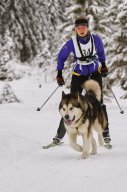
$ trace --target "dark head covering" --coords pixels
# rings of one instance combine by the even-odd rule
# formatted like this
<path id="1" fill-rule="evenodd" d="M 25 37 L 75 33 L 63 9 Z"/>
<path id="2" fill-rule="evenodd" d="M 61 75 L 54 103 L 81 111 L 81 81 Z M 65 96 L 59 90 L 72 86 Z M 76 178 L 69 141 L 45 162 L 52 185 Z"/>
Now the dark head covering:
<path id="1" fill-rule="evenodd" d="M 81 17 L 75 20 L 75 27 L 77 27 L 81 25 L 89 27 L 88 26 L 88 20 L 82 17 Z"/>

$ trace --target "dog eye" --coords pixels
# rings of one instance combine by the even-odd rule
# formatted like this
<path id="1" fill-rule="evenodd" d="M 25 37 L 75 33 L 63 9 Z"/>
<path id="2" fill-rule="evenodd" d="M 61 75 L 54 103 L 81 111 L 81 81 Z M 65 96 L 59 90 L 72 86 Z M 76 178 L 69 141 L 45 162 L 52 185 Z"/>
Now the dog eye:
<path id="1" fill-rule="evenodd" d="M 71 112 L 73 109 L 73 107 L 71 107 L 70 110 Z"/>
<path id="2" fill-rule="evenodd" d="M 65 108 L 63 108 L 63 111 L 65 111 Z"/>

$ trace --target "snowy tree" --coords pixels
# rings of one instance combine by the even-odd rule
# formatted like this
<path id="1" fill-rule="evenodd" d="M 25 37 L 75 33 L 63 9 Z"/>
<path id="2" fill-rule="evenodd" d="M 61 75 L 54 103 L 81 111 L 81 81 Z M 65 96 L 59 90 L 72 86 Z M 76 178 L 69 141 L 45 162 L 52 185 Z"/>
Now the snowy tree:
<path id="1" fill-rule="evenodd" d="M 1 26 L 3 26 L 3 28 L 1 28 L 1 33 L 3 37 L 7 28 L 8 29 L 10 30 L 10 35 L 12 38 L 15 45 L 15 51 L 17 55 L 18 58 L 22 61 L 30 60 L 32 58 L 43 51 L 44 48 L 46 48 L 45 46 L 47 43 L 47 48 L 51 53 L 56 49 L 55 45 L 57 41 L 59 38 L 58 32 L 56 29 L 60 22 L 64 22 L 65 18 L 63 14 L 67 5 L 67 3 L 62 3 L 62 1 L 60 0 L 49 0 L 48 2 L 45 0 L 34 0 L 36 1 L 28 0 L 7 0 L 9 1 L 2 0 L 0 8 L 2 9 L 1 15 L 0 16 Z"/>
<path id="2" fill-rule="evenodd" d="M 20 103 L 21 102 L 14 93 L 14 92 L 9 84 L 5 84 L 3 88 L 2 89 L 2 90 L 0 94 L 0 104 L 2 104 L 16 102 Z"/>
<path id="3" fill-rule="evenodd" d="M 126 76 L 127 72 L 127 49 L 126 47 L 127 41 L 127 1 L 125 0 L 120 0 L 114 1 L 112 0 L 111 3 L 109 14 L 111 31 L 109 41 L 108 49 L 108 53 L 110 65 L 110 78 L 112 81 L 112 83 L 119 84 L 123 89 L 127 90 L 127 80 Z M 127 97 L 127 95 L 124 96 Z"/>
<path id="4" fill-rule="evenodd" d="M 1 0 L 0 5 L 0 49 L 0 54 L 1 58 L 0 61 L 0 65 L 2 65 L 2 68 L 6 68 L 6 64 L 9 59 L 15 58 L 22 62 L 27 62 L 31 63 L 31 60 L 33 65 L 38 65 L 41 67 L 46 68 L 50 65 L 52 69 L 54 65 L 54 59 L 56 62 L 56 50 L 62 39 L 62 35 L 59 26 L 66 22 L 66 18 L 64 14 L 65 12 L 65 8 L 70 6 L 69 0 L 65 2 L 61 0 L 34 0 L 36 1 L 30 0 Z"/>

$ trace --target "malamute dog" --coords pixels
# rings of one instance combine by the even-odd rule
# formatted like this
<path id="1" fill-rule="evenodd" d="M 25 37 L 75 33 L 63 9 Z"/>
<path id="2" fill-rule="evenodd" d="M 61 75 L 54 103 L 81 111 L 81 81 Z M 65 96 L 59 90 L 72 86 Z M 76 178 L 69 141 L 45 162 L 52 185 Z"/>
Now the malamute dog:
<path id="1" fill-rule="evenodd" d="M 104 112 L 99 102 L 100 102 L 101 98 L 101 90 L 99 85 L 97 81 L 92 80 L 88 80 L 83 84 L 83 88 L 86 90 L 86 94 L 83 96 L 84 95 L 75 94 L 69 93 L 71 94 L 66 94 L 62 91 L 62 97 L 61 101 L 59 105 L 59 110 L 64 120 L 65 128 L 66 128 L 69 139 L 69 143 L 71 147 L 77 151 L 82 152 L 82 156 L 80 156 L 84 159 L 88 158 L 90 153 L 90 148 L 92 148 L 91 154 L 93 155 L 97 153 L 97 147 L 96 142 L 93 136 L 93 129 L 97 131 L 98 135 L 98 140 L 100 145 L 103 145 L 103 139 L 102 132 L 104 128 L 105 128 L 107 124 L 107 120 Z M 77 135 L 81 135 L 83 140 L 83 147 L 78 144 L 77 143 Z"/>

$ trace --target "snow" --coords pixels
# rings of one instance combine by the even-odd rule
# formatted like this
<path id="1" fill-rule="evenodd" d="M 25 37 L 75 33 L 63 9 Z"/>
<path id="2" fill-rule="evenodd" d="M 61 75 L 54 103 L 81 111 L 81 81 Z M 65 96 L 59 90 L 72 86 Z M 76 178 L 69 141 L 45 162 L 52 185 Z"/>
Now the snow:
<path id="1" fill-rule="evenodd" d="M 12 81 L 11 85 L 17 96 L 22 101 L 20 104 L 16 103 L 6 104 L 0 105 L 0 148 L 0 192 L 52 192 L 50 191 L 58 192 L 81 192 L 85 191 L 94 192 L 123 192 L 127 191 L 127 184 L 126 180 L 127 176 L 127 168 L 126 164 L 127 158 L 127 130 L 126 128 L 127 120 L 126 116 L 127 112 L 127 105 L 125 100 L 120 99 L 120 92 L 118 92 L 118 87 L 113 89 L 120 104 L 125 113 L 121 115 L 117 104 L 113 98 L 111 103 L 106 103 L 109 116 L 110 127 L 110 131 L 113 147 L 110 151 L 102 147 L 98 146 L 98 154 L 87 159 L 83 160 L 80 158 L 81 154 L 73 150 L 68 144 L 68 138 L 66 134 L 63 140 L 64 144 L 63 145 L 48 149 L 42 149 L 42 146 L 51 142 L 56 133 L 59 122 L 61 117 L 57 108 L 61 98 L 61 92 L 65 88 L 59 88 L 41 110 L 40 112 L 36 111 L 37 108 L 41 106 L 57 86 L 56 82 L 47 84 L 41 82 L 42 88 L 38 88 L 40 83 L 35 77 L 29 77 L 16 81 Z M 77 142 L 81 142 L 80 137 L 79 137 Z"/>

